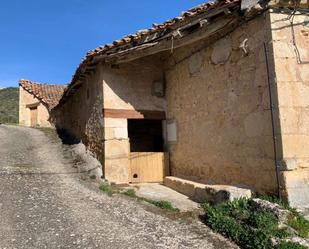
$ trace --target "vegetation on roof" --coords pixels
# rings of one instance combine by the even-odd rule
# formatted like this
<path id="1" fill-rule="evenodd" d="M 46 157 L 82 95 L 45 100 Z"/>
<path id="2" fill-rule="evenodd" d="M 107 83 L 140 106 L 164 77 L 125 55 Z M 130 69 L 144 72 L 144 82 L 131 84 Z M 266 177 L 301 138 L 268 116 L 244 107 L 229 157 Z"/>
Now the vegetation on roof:
<path id="1" fill-rule="evenodd" d="M 12 87 L 8 88 L 0 89 L 0 123 L 18 123 L 19 99 L 19 89 L 17 88 Z"/>

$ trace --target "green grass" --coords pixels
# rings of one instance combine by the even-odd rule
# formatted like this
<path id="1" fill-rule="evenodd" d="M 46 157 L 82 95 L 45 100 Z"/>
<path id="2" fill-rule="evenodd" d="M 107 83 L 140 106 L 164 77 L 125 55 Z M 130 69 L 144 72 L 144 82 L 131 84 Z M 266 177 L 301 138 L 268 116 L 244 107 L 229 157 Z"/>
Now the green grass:
<path id="1" fill-rule="evenodd" d="M 170 203 L 172 202 L 161 200 L 154 200 L 146 198 L 143 198 L 144 201 L 156 206 L 162 209 L 176 212 L 179 212 L 179 209 L 178 208 L 174 208 L 172 204 Z"/>
<path id="2" fill-rule="evenodd" d="M 282 242 L 276 246 L 275 245 L 275 249 L 306 249 L 308 248 L 297 243 L 291 242 Z"/>
<path id="3" fill-rule="evenodd" d="M 298 213 L 293 216 L 295 217 L 290 218 L 288 221 L 288 225 L 297 231 L 297 232 L 299 236 L 304 238 L 308 238 L 309 234 L 309 221 L 307 220 L 302 216 Z"/>
<path id="4" fill-rule="evenodd" d="M 172 203 L 168 201 L 162 200 L 155 200 L 147 198 L 142 198 L 137 196 L 136 193 L 135 189 L 129 189 L 124 192 L 121 193 L 123 194 L 130 197 L 139 199 L 140 200 L 144 201 L 153 205 L 157 207 L 162 209 L 171 211 L 175 212 L 179 212 L 179 209 L 173 207 Z"/>
<path id="5" fill-rule="evenodd" d="M 13 124 L 14 124 L 18 123 L 19 97 L 19 90 L 20 89 L 11 87 L 12 88 L 8 88 L 0 89 L 0 123 Z"/>
<path id="6" fill-rule="evenodd" d="M 203 204 L 202 207 L 205 212 L 205 223 L 214 230 L 220 233 L 233 241 L 244 249 L 274 249 L 272 248 L 284 249 L 287 243 L 281 243 L 275 247 L 271 243 L 271 238 L 277 237 L 282 239 L 290 236 L 286 229 L 280 229 L 278 226 L 278 220 L 276 216 L 269 212 L 258 210 L 256 210 L 251 199 L 240 199 L 234 201 L 220 204 L 213 206 L 209 204 Z M 305 235 L 306 227 L 304 220 L 300 219 L 298 220 L 294 220 L 295 224 L 293 224 L 296 230 L 303 235 Z M 295 244 L 290 249 L 294 249 L 303 248 Z"/>
<path id="7" fill-rule="evenodd" d="M 123 193 L 124 195 L 134 198 L 138 197 L 136 195 L 136 191 L 133 189 L 129 189 L 124 192 Z"/>
<path id="8" fill-rule="evenodd" d="M 283 208 L 288 210 L 292 212 L 293 214 L 297 214 L 298 213 L 296 209 L 291 207 L 290 206 L 285 200 L 280 200 L 277 196 L 271 195 L 259 195 L 258 198 L 264 200 L 277 204 Z"/>
<path id="9" fill-rule="evenodd" d="M 108 183 L 104 183 L 100 185 L 99 189 L 103 192 L 107 194 L 108 196 L 112 196 L 114 193 L 114 191 L 112 187 Z"/>
<path id="10" fill-rule="evenodd" d="M 288 225 L 294 229 L 295 230 L 296 230 L 299 236 L 304 238 L 308 238 L 309 234 L 309 221 L 304 218 L 295 208 L 291 208 L 288 203 L 284 202 L 285 201 L 280 201 L 277 197 L 273 196 L 261 196 L 260 198 L 271 202 L 279 204 L 282 207 L 286 209 L 291 211 L 293 215 L 288 221 Z"/>

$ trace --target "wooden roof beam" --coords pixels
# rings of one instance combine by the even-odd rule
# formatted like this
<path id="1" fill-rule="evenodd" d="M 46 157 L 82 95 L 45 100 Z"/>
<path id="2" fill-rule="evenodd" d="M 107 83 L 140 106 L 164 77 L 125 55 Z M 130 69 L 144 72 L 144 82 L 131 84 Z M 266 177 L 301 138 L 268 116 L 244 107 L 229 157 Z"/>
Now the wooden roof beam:
<path id="1" fill-rule="evenodd" d="M 105 57 L 105 62 L 110 63 L 117 64 L 129 62 L 140 58 L 155 54 L 166 51 L 171 51 L 180 47 L 188 45 L 200 40 L 209 38 L 216 34 L 220 32 L 220 36 L 224 36 L 226 34 L 238 24 L 241 22 L 241 18 L 233 16 L 227 16 L 213 23 L 203 26 L 195 32 L 187 34 L 182 33 L 182 36 L 177 39 L 168 39 L 158 42 L 150 43 L 146 44 L 113 54 Z"/>

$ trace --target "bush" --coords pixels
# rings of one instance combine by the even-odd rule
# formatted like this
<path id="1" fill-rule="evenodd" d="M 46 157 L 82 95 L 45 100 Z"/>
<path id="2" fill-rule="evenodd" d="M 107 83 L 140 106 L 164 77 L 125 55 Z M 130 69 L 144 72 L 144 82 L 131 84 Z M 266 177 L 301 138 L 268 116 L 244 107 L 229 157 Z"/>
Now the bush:
<path id="1" fill-rule="evenodd" d="M 282 242 L 276 246 L 275 245 L 275 249 L 307 249 L 306 247 L 301 245 L 297 243 L 291 242 Z"/>
<path id="2" fill-rule="evenodd" d="M 278 199 L 277 197 L 273 196 L 260 196 L 260 198 L 271 202 L 279 204 L 282 208 L 286 209 L 292 212 L 293 216 L 288 220 L 288 225 L 297 231 L 297 232 L 300 237 L 307 238 L 309 235 L 309 221 L 304 218 L 295 208 L 290 207 L 288 203 L 285 202 Z"/>
<path id="3" fill-rule="evenodd" d="M 0 123 L 18 123 L 19 96 L 19 88 L 15 88 L 12 87 L 8 88 L 0 89 Z"/>
<path id="4" fill-rule="evenodd" d="M 290 226 L 297 231 L 298 235 L 304 238 L 307 238 L 309 234 L 309 221 L 307 220 L 302 216 L 298 213 L 294 214 L 294 217 L 290 218 L 288 222 L 289 227 Z"/>
<path id="5" fill-rule="evenodd" d="M 280 229 L 278 227 L 278 220 L 273 214 L 268 212 L 255 210 L 250 199 L 241 199 L 213 206 L 207 204 L 201 205 L 205 211 L 205 223 L 214 230 L 229 238 L 242 248 L 247 249 L 268 249 L 273 248 L 270 239 L 273 237 L 285 237 L 289 235 L 286 230 Z"/>

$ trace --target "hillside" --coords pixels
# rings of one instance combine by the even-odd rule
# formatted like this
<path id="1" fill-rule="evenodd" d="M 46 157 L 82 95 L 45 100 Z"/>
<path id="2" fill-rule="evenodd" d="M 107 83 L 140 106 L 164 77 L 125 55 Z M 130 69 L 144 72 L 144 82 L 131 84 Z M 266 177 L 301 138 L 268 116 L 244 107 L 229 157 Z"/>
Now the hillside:
<path id="1" fill-rule="evenodd" d="M 15 88 L 12 87 L 8 88 L 0 89 L 0 123 L 18 123 L 18 110 L 19 102 L 18 104 L 19 98 L 19 92 L 18 88 Z"/>

